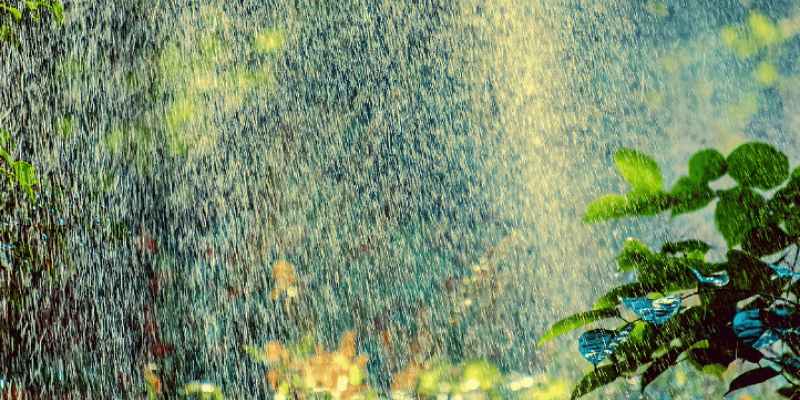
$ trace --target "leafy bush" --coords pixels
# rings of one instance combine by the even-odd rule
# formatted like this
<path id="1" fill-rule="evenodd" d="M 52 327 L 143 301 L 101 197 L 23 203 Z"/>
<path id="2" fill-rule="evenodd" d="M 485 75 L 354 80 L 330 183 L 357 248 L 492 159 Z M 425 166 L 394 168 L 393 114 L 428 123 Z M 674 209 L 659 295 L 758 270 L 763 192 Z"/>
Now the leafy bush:
<path id="1" fill-rule="evenodd" d="M 619 271 L 635 271 L 636 281 L 613 289 L 599 299 L 593 309 L 561 320 L 542 336 L 539 345 L 564 333 L 601 320 L 616 318 L 625 321 L 618 329 L 591 329 L 579 338 L 579 352 L 596 367 L 580 381 L 573 391 L 572 398 L 578 398 L 621 377 L 639 376 L 642 391 L 660 375 L 684 360 L 705 374 L 720 375 L 736 360 L 752 364 L 754 368 L 741 374 L 730 383 L 728 393 L 781 376 L 789 382 L 777 392 L 788 398 L 800 398 L 800 306 L 797 301 L 800 290 L 797 262 L 800 257 L 800 167 L 790 173 L 788 157 L 766 143 L 745 143 L 726 157 L 714 150 L 703 150 L 690 158 L 687 175 L 679 179 L 670 191 L 664 191 L 659 166 L 649 157 L 634 150 L 622 149 L 615 154 L 616 168 L 634 189 L 625 195 L 610 194 L 595 200 L 589 207 L 584 221 L 595 222 L 629 216 L 653 215 L 670 210 L 672 216 L 700 210 L 716 200 L 715 225 L 728 244 L 727 260 L 714 263 L 705 260 L 711 246 L 697 238 L 663 244 L 661 251 L 654 251 L 635 239 L 627 239 L 617 260 Z M 715 191 L 708 184 L 728 175 L 737 185 Z M 631 310 L 639 318 L 630 321 L 623 318 L 623 309 Z"/>

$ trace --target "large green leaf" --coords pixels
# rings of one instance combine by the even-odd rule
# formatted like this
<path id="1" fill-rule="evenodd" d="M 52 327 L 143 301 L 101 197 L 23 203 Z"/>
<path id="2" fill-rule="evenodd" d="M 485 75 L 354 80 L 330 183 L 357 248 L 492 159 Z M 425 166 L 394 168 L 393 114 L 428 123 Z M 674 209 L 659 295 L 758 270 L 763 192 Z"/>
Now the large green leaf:
<path id="1" fill-rule="evenodd" d="M 729 384 L 729 390 L 724 394 L 727 395 L 733 392 L 753 385 L 762 383 L 768 380 L 780 375 L 780 372 L 770 367 L 761 367 L 743 373 L 736 378 Z"/>
<path id="2" fill-rule="evenodd" d="M 0 9 L 4 9 L 14 17 L 15 19 L 19 20 L 23 17 L 20 11 L 14 7 L 9 6 L 4 4 L 0 4 Z"/>
<path id="3" fill-rule="evenodd" d="M 657 257 L 648 247 L 636 239 L 629 238 L 624 242 L 623 251 L 616 259 L 618 264 L 618 270 L 622 272 L 632 270 L 645 263 Z"/>
<path id="4" fill-rule="evenodd" d="M 621 149 L 615 153 L 615 161 L 617 169 L 626 180 L 630 184 L 637 190 L 644 191 L 657 191 L 662 189 L 662 178 L 660 170 L 656 162 L 649 157 L 635 150 L 629 149 Z"/>
<path id="5" fill-rule="evenodd" d="M 627 203 L 625 209 L 627 215 L 636 216 L 644 216 L 655 215 L 667 210 L 676 203 L 672 195 L 662 190 L 642 190 L 638 188 L 633 191 L 628 193 L 625 197 Z"/>
<path id="6" fill-rule="evenodd" d="M 689 258 L 667 258 L 665 259 L 657 259 L 641 265 L 637 270 L 637 275 L 639 282 L 650 287 L 659 288 L 663 291 L 674 291 L 690 289 L 698 287 L 696 277 L 691 270 L 691 268 L 702 268 L 705 264 L 703 261 Z"/>
<path id="7" fill-rule="evenodd" d="M 718 229 L 726 241 L 730 248 L 740 243 L 745 234 L 752 228 L 762 224 L 764 207 L 766 203 L 762 196 L 747 187 L 738 186 L 720 193 L 720 200 L 716 206 L 715 215 L 715 223 Z"/>
<path id="8" fill-rule="evenodd" d="M 604 309 L 594 310 L 573 315 L 558 322 L 551 327 L 548 331 L 544 333 L 537 346 L 541 346 L 545 342 L 550 340 L 562 334 L 599 320 L 616 317 L 619 317 L 619 311 L 615 308 Z"/>
<path id="9" fill-rule="evenodd" d="M 706 182 L 715 180 L 724 175 L 727 169 L 727 163 L 723 155 L 715 149 L 706 149 L 694 154 L 690 159 L 688 168 L 690 176 L 701 182 Z"/>
<path id="10" fill-rule="evenodd" d="M 783 250 L 792 244 L 797 239 L 791 237 L 776 224 L 766 224 L 768 225 L 758 226 L 749 230 L 742 239 L 742 249 L 758 257 L 762 257 L 774 254 Z"/>
<path id="11" fill-rule="evenodd" d="M 627 202 L 625 198 L 616 194 L 610 194 L 601 197 L 593 201 L 589 206 L 586 214 L 583 221 L 587 223 L 597 222 L 609 219 L 617 219 L 625 215 Z"/>
<path id="12" fill-rule="evenodd" d="M 742 186 L 755 187 L 763 189 L 771 189 L 779 185 L 789 177 L 789 162 L 787 156 L 767 143 L 751 142 L 740 146 L 731 153 L 727 159 L 729 175 Z"/>
<path id="13" fill-rule="evenodd" d="M 17 178 L 21 186 L 31 186 L 37 184 L 34 167 L 30 164 L 26 162 L 22 161 L 18 161 L 13 164 Z"/>
<path id="14" fill-rule="evenodd" d="M 701 209 L 708 205 L 716 196 L 705 181 L 699 181 L 689 176 L 680 178 L 670 193 L 677 203 L 671 207 L 671 216 L 674 217 L 681 214 Z"/>
<path id="15" fill-rule="evenodd" d="M 711 248 L 710 245 L 702 241 L 694 239 L 683 240 L 685 241 L 673 242 L 665 242 L 662 246 L 662 252 L 669 254 L 676 254 L 680 253 L 687 254 L 698 251 L 704 254 L 708 252 Z"/>
<path id="16" fill-rule="evenodd" d="M 583 377 L 579 384 L 575 388 L 572 394 L 571 399 L 573 400 L 583 396 L 595 390 L 616 380 L 621 374 L 613 364 L 600 367 L 591 372 Z"/>

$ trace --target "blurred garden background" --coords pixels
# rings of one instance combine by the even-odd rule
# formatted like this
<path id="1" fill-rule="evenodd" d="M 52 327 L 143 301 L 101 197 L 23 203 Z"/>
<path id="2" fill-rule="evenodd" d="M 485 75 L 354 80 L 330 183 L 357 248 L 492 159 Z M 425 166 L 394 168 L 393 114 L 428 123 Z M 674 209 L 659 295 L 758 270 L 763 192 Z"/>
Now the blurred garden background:
<path id="1" fill-rule="evenodd" d="M 633 277 L 616 271 L 614 258 L 630 235 L 655 248 L 665 241 L 697 237 L 713 245 L 709 258 L 725 256 L 726 242 L 715 231 L 712 211 L 673 219 L 663 215 L 587 225 L 582 222 L 588 204 L 603 193 L 620 192 L 627 184 L 614 173 L 614 151 L 630 147 L 654 156 L 669 186 L 686 173 L 687 160 L 700 149 L 714 148 L 725 154 L 747 141 L 767 142 L 787 153 L 793 170 L 800 160 L 800 4 L 786 0 L 675 1 L 671 0 L 311 0 L 221 1 L 157 0 L 0 2 L 0 164 L 8 184 L 1 193 L 0 394 L 11 399 L 95 398 L 99 399 L 486 398 L 562 399 L 592 366 L 579 357 L 574 334 L 535 347 L 541 335 L 555 321 L 591 306 L 600 294 Z M 647 399 L 721 398 L 739 364 L 707 376 L 688 367 L 661 376 L 643 395 Z M 641 398 L 634 379 L 612 384 L 586 398 Z M 755 386 L 730 397 L 770 399 L 774 388 Z"/>

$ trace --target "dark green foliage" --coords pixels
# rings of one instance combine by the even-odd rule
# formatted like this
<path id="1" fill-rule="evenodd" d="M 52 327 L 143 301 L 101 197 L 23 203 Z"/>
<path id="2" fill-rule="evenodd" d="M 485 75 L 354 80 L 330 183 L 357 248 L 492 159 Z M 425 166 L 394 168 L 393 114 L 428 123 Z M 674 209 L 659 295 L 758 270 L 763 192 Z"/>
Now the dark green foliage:
<path id="1" fill-rule="evenodd" d="M 717 228 L 727 242 L 730 248 L 740 243 L 745 234 L 752 228 L 761 225 L 764 219 L 764 207 L 766 203 L 762 196 L 747 187 L 738 186 L 733 188 L 719 193 L 720 200 L 717 205 L 715 212 L 715 221 Z"/>
<path id="2" fill-rule="evenodd" d="M 669 210 L 672 216 L 699 210 L 718 200 L 714 213 L 715 225 L 728 244 L 727 261 L 712 264 L 705 261 L 705 254 L 712 248 L 705 241 L 694 239 L 665 243 L 657 253 L 635 239 L 627 239 L 617 260 L 619 272 L 635 271 L 637 280 L 613 289 L 598 299 L 594 311 L 575 315 L 558 323 L 542 337 L 540 344 L 570 330 L 607 318 L 619 316 L 618 311 L 624 304 L 645 319 L 633 321 L 635 327 L 625 341 L 616 346 L 610 358 L 580 380 L 573 393 L 573 400 L 621 377 L 640 375 L 642 390 L 677 363 L 685 360 L 701 372 L 719 377 L 736 360 L 760 365 L 732 380 L 728 393 L 783 375 L 792 377 L 791 386 L 778 390 L 786 398 L 800 398 L 800 357 L 800 333 L 795 330 L 800 324 L 800 306 L 793 300 L 800 292 L 800 282 L 792 282 L 798 271 L 800 227 L 800 169 L 789 174 L 788 157 L 765 143 L 746 143 L 735 150 L 726 158 L 714 150 L 704 150 L 691 157 L 688 175 L 681 177 L 668 194 L 661 189 L 661 174 L 652 159 L 633 150 L 620 150 L 615 157 L 617 169 L 634 189 L 626 195 L 612 194 L 601 197 L 590 205 L 584 221 L 592 222 L 629 216 L 646 216 Z M 672 309 L 646 310 L 654 295 L 668 297 L 667 302 L 674 305 L 673 298 L 684 299 L 697 296 L 700 302 L 672 314 Z M 715 191 L 707 183 L 727 174 L 737 182 L 737 186 Z M 771 352 L 758 351 L 776 341 L 784 343 L 792 351 L 776 358 Z M 753 188 L 768 190 L 778 188 L 769 200 Z M 761 257 L 778 256 L 778 260 L 767 263 Z M 770 368 L 763 365 L 765 359 L 774 364 Z M 590 332 L 607 332 L 601 328 Z"/>
<path id="3" fill-rule="evenodd" d="M 744 144 L 735 149 L 727 158 L 729 175 L 742 186 L 749 186 L 764 189 L 771 189 L 779 185 L 789 177 L 789 166 L 788 157 L 771 146 L 764 143 L 753 142 Z"/>
<path id="4" fill-rule="evenodd" d="M 727 163 L 723 155 L 716 150 L 712 149 L 708 149 L 699 152 L 692 156 L 689 162 L 688 168 L 690 177 L 696 181 L 706 183 L 717 179 L 724 175 L 727 169 Z"/>

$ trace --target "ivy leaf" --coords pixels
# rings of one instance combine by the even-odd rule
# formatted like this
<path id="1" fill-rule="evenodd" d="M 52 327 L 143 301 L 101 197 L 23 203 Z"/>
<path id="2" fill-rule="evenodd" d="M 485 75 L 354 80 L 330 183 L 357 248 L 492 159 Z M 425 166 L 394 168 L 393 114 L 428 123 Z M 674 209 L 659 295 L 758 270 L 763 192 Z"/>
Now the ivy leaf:
<path id="1" fill-rule="evenodd" d="M 789 177 L 789 162 L 787 156 L 770 145 L 759 142 L 752 142 L 741 145 L 730 154 L 727 159 L 729 175 L 742 186 L 758 188 L 768 190 L 778 186 Z"/>
<path id="2" fill-rule="evenodd" d="M 52 4 L 51 4 L 50 8 L 54 15 L 56 19 L 59 23 L 63 23 L 63 7 L 57 0 L 53 0 Z"/>
<path id="3" fill-rule="evenodd" d="M 617 169 L 626 180 L 635 190 L 646 191 L 658 191 L 662 189 L 662 178 L 660 170 L 656 162 L 648 156 L 631 149 L 621 149 L 615 153 L 615 161 Z"/>
<path id="4" fill-rule="evenodd" d="M 627 202 L 625 198 L 616 194 L 610 194 L 601 197 L 593 201 L 589 206 L 586 214 L 584 218 L 584 222 L 589 223 L 597 222 L 612 219 L 617 219 L 625 215 Z"/>
<path id="5" fill-rule="evenodd" d="M 18 180 L 21 186 L 31 186 L 37 184 L 34 167 L 30 164 L 26 162 L 22 161 L 13 162 L 13 166 Z"/>
<path id="6" fill-rule="evenodd" d="M 21 20 L 22 16 L 21 11 L 11 6 L 6 5 L 4 4 L 0 4 L 0 9 L 4 9 L 10 13 L 16 20 Z"/>
<path id="7" fill-rule="evenodd" d="M 702 241 L 694 239 L 687 240 L 676 242 L 665 242 L 662 246 L 662 253 L 675 254 L 681 253 L 688 254 L 697 251 L 706 254 L 711 249 L 710 245 Z"/>
<path id="8" fill-rule="evenodd" d="M 763 257 L 777 253 L 785 249 L 793 243 L 794 239 L 791 237 L 776 224 L 766 224 L 768 225 L 758 226 L 749 230 L 744 236 L 742 240 L 742 249 L 758 257 Z"/>
<path id="9" fill-rule="evenodd" d="M 770 367 L 763 367 L 748 371 L 740 375 L 731 382 L 728 390 L 725 394 L 725 396 L 737 390 L 739 390 L 749 386 L 762 383 L 779 375 L 780 375 L 780 372 L 775 370 Z"/>
<path id="10" fill-rule="evenodd" d="M 573 400 L 585 395 L 593 391 L 602 386 L 609 384 L 618 378 L 621 374 L 614 364 L 597 368 L 593 371 L 583 377 L 572 393 L 571 398 Z"/>
<path id="11" fill-rule="evenodd" d="M 662 190 L 642 190 L 638 188 L 633 191 L 628 193 L 625 197 L 627 204 L 625 209 L 627 215 L 638 216 L 648 216 L 658 214 L 672 207 L 675 202 L 672 195 Z"/>
<path id="12" fill-rule="evenodd" d="M 671 218 L 681 214 L 701 209 L 707 206 L 716 196 L 705 181 L 698 181 L 692 177 L 685 176 L 679 179 L 676 184 L 670 192 L 677 203 L 671 207 Z"/>
<path id="13" fill-rule="evenodd" d="M 716 207 L 715 214 L 715 223 L 718 229 L 725 239 L 729 248 L 741 243 L 743 237 L 750 229 L 761 224 L 763 215 L 761 211 L 764 209 L 765 203 L 763 197 L 747 187 L 737 186 L 720 194 L 720 200 Z"/>
<path id="14" fill-rule="evenodd" d="M 541 346 L 544 343 L 562 334 L 599 320 L 608 318 L 619 317 L 619 311 L 615 308 L 604 309 L 594 310 L 573 315 L 558 322 L 551 327 L 548 331 L 544 333 L 537 346 Z"/>
<path id="15" fill-rule="evenodd" d="M 696 153 L 690 159 L 688 168 L 690 176 L 701 182 L 709 182 L 717 179 L 724 175 L 727 169 L 727 163 L 723 155 L 715 149 L 707 149 Z"/>

